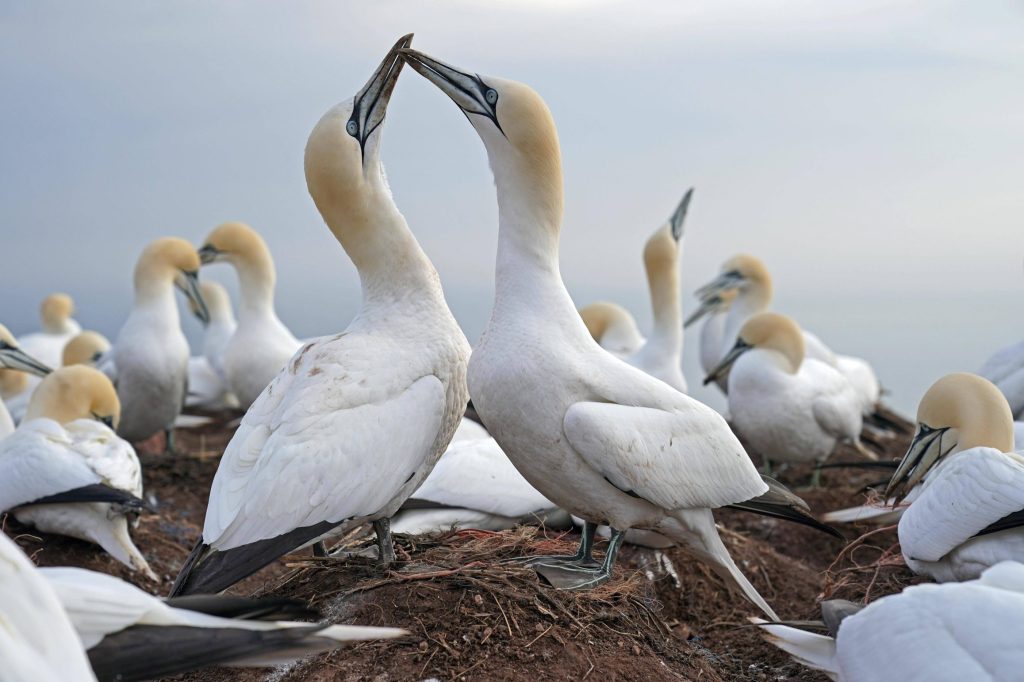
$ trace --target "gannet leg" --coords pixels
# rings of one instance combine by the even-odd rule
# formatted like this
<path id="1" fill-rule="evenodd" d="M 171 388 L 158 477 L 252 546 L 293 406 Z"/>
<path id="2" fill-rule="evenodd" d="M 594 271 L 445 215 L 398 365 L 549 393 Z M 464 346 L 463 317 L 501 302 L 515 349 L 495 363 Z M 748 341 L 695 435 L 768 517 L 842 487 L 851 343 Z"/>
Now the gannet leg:
<path id="1" fill-rule="evenodd" d="M 506 560 L 502 563 L 524 563 L 531 566 L 538 563 L 542 563 L 550 565 L 567 564 L 572 565 L 597 566 L 597 562 L 592 558 L 593 541 L 598 525 L 585 520 L 581 536 L 581 543 L 575 555 L 541 555 L 522 557 Z"/>
<path id="2" fill-rule="evenodd" d="M 583 590 L 592 589 L 611 580 L 615 560 L 626 531 L 612 528 L 607 551 L 603 561 L 599 566 L 595 566 L 582 563 L 573 564 L 569 562 L 549 563 L 536 563 L 532 565 L 539 575 L 550 584 L 557 589 Z"/>
<path id="3" fill-rule="evenodd" d="M 174 435 L 174 428 L 172 424 L 164 428 L 165 440 L 165 455 L 174 455 L 178 454 L 175 448 Z"/>
<path id="4" fill-rule="evenodd" d="M 382 518 L 371 522 L 376 533 L 380 559 L 383 566 L 388 566 L 396 561 L 393 540 L 390 529 L 390 518 Z"/>

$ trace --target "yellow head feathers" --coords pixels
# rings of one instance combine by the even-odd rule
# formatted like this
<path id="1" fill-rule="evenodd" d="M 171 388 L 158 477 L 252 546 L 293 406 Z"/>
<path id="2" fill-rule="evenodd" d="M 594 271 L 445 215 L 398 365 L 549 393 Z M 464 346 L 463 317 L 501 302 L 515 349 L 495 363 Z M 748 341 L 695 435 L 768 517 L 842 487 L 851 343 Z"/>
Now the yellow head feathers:
<path id="1" fill-rule="evenodd" d="M 142 277 L 149 278 L 166 278 L 172 281 L 180 272 L 193 273 L 198 271 L 201 264 L 199 254 L 193 245 L 186 240 L 174 237 L 163 237 L 152 242 L 144 249 L 137 262 L 136 271 L 136 278 Z"/>
<path id="2" fill-rule="evenodd" d="M 804 359 L 805 351 L 805 344 L 802 332 L 796 322 L 787 316 L 781 314 L 769 312 L 756 315 L 750 318 L 742 327 L 739 334 L 739 338 L 748 345 L 757 348 L 775 350 L 788 359 L 794 372 L 798 371 Z"/>
<path id="3" fill-rule="evenodd" d="M 738 254 L 729 259 L 722 265 L 721 270 L 724 273 L 736 273 L 744 280 L 771 287 L 771 278 L 767 268 L 759 258 L 749 254 Z"/>
<path id="4" fill-rule="evenodd" d="M 246 262 L 262 258 L 269 254 L 269 249 L 261 236 L 250 226 L 241 222 L 234 221 L 221 224 L 209 233 L 200 251 L 203 262 L 208 263 L 220 260 L 235 262 L 239 261 Z"/>
<path id="5" fill-rule="evenodd" d="M 121 408 L 115 389 L 109 379 L 96 369 L 82 365 L 59 368 L 46 376 L 34 391 L 24 419 L 28 420 L 45 417 L 64 424 L 80 419 L 96 419 L 115 429 L 119 421 Z"/>
<path id="6" fill-rule="evenodd" d="M 74 312 L 74 304 L 72 298 L 68 295 L 60 292 L 48 295 L 41 304 L 40 313 L 43 330 L 52 333 L 61 333 L 65 331 L 65 324 Z"/>
<path id="7" fill-rule="evenodd" d="M 981 446 L 993 447 L 1003 452 L 1013 451 L 1013 416 L 1006 399 L 996 386 L 982 377 L 968 373 L 952 373 L 941 378 L 928 389 L 919 403 L 917 421 L 932 429 L 957 429 L 958 451 Z"/>
<path id="8" fill-rule="evenodd" d="M 80 333 L 71 339 L 65 346 L 63 350 L 62 362 L 63 366 L 69 366 L 79 364 L 93 365 L 96 359 L 111 348 L 110 342 L 102 335 L 97 332 L 88 330 Z"/>

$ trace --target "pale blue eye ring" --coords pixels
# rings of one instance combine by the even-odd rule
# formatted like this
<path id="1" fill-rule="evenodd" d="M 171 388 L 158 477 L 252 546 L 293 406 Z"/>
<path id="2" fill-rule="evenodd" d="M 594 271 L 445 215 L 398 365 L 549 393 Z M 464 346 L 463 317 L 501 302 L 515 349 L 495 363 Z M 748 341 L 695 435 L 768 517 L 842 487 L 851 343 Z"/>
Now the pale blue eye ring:
<path id="1" fill-rule="evenodd" d="M 488 89 L 485 94 L 485 99 L 487 103 L 491 104 L 495 104 L 498 98 L 498 93 L 493 89 Z"/>
<path id="2" fill-rule="evenodd" d="M 357 135 L 358 131 L 358 125 L 355 120 L 350 120 L 347 124 L 346 129 L 349 134 L 353 136 Z"/>

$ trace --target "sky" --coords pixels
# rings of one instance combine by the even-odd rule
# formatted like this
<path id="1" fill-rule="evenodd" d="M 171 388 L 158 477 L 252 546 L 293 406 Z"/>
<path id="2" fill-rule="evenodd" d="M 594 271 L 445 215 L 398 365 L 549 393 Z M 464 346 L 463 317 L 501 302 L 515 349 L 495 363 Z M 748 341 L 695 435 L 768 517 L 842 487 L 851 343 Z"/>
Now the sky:
<path id="1" fill-rule="evenodd" d="M 325 227 L 306 191 L 301 159 L 308 132 L 330 106 L 355 94 L 399 35 L 415 31 L 415 47 L 469 71 L 527 82 L 545 97 L 559 126 L 567 195 L 561 254 L 563 276 L 578 306 L 600 298 L 625 304 L 646 330 L 651 322 L 640 253 L 646 237 L 664 222 L 687 187 L 695 186 L 681 263 L 686 312 L 694 309 L 691 293 L 736 252 L 754 253 L 766 262 L 775 279 L 776 305 L 841 352 L 866 357 L 874 364 L 895 405 L 911 413 L 926 386 L 948 371 L 976 369 L 991 351 L 1024 337 L 1024 125 L 1024 3 L 1003 1 L 641 0 L 468 0 L 345 2 L 59 2 L 8 0 L 0 5 L 0 230 L 3 252 L 1 321 L 18 334 L 36 329 L 38 304 L 49 291 L 65 290 L 75 297 L 80 323 L 114 338 L 131 305 L 131 272 L 140 249 L 157 237 L 174 234 L 199 244 L 214 226 L 229 219 L 247 221 L 266 238 L 277 262 L 279 315 L 300 337 L 326 334 L 346 327 L 360 301 L 354 267 Z M 496 231 L 495 195 L 482 144 L 453 104 L 425 80 L 407 70 L 389 107 L 382 152 L 396 202 L 439 271 L 450 303 L 471 342 L 476 342 L 490 311 Z M 696 332 L 688 337 L 684 371 L 692 385 L 699 384 Z M 216 264 L 202 273 L 235 288 L 231 267 Z M 694 395 L 720 408 L 718 395 L 695 387 Z M 182 321 L 193 341 L 202 335 L 197 322 Z"/>

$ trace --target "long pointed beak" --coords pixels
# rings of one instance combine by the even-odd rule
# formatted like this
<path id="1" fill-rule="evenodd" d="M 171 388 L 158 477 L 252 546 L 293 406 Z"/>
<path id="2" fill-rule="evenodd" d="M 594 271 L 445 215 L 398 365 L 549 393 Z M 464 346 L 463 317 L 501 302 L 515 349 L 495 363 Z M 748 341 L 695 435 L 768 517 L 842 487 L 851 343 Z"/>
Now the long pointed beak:
<path id="1" fill-rule="evenodd" d="M 403 58 L 410 66 L 452 99 L 467 116 L 471 114 L 486 116 L 502 131 L 496 115 L 497 92 L 485 84 L 480 76 L 469 74 L 416 50 L 404 49 L 400 51 Z"/>
<path id="2" fill-rule="evenodd" d="M 731 367 L 741 355 L 754 347 L 739 338 L 734 346 L 708 374 L 703 381 L 704 386 L 716 380 L 731 368 Z"/>
<path id="3" fill-rule="evenodd" d="M 208 308 L 203 298 L 199 287 L 198 272 L 183 272 L 176 278 L 175 284 L 191 303 L 193 312 L 198 319 L 205 325 L 209 323 L 210 319 Z"/>
<path id="4" fill-rule="evenodd" d="M 724 291 L 736 288 L 744 282 L 743 276 L 739 272 L 731 271 L 721 274 L 707 284 L 699 288 L 695 291 L 695 295 L 698 299 L 705 300 L 716 296 Z"/>
<path id="5" fill-rule="evenodd" d="M 700 307 L 689 316 L 684 322 L 684 328 L 687 328 L 699 320 L 703 317 L 716 311 L 721 304 L 721 300 L 717 297 L 712 297 L 702 301 Z"/>
<path id="6" fill-rule="evenodd" d="M 204 265 L 210 264 L 216 262 L 217 259 L 221 252 L 211 244 L 207 243 L 197 250 L 200 257 L 201 264 Z"/>
<path id="7" fill-rule="evenodd" d="M 670 219 L 671 232 L 673 237 L 678 243 L 684 235 L 684 222 L 694 190 L 694 188 L 690 188 L 685 194 Z"/>
<path id="8" fill-rule="evenodd" d="M 401 51 L 412 43 L 413 36 L 411 32 L 399 39 L 387 54 L 370 79 L 356 95 L 353 104 L 353 112 L 347 125 L 350 134 L 357 138 L 364 155 L 366 142 L 370 136 L 381 124 L 385 118 L 387 107 L 404 64 Z"/>
<path id="9" fill-rule="evenodd" d="M 917 432 L 907 451 L 886 487 L 884 494 L 886 498 L 898 491 L 899 495 L 895 499 L 894 505 L 899 503 L 906 495 L 928 472 L 937 462 L 955 447 L 956 443 L 951 444 L 943 453 L 943 436 L 949 428 L 933 429 L 923 424 L 919 424 Z"/>
<path id="10" fill-rule="evenodd" d="M 44 377 L 52 371 L 51 368 L 26 353 L 19 348 L 6 343 L 0 340 L 0 367 L 21 371 L 40 377 Z"/>

